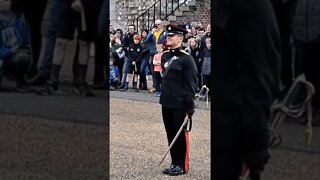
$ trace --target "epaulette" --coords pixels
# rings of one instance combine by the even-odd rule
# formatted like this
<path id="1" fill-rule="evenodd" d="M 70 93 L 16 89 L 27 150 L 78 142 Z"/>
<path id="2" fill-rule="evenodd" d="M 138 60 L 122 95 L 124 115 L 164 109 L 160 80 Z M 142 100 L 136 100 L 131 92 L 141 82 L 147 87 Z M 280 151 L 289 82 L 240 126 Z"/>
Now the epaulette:
<path id="1" fill-rule="evenodd" d="M 187 55 L 191 55 L 189 53 L 184 50 L 181 50 L 179 51 Z"/>

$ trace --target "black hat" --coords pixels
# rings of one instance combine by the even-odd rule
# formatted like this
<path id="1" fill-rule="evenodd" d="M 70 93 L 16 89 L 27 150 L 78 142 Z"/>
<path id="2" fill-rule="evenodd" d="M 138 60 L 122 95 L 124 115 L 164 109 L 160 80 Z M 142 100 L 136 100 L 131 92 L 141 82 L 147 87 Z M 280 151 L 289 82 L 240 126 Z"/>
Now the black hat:
<path id="1" fill-rule="evenodd" d="M 167 25 L 166 29 L 168 33 L 168 36 L 172 36 L 177 34 L 186 35 L 188 32 L 185 28 L 184 26 L 174 25 L 168 24 L 170 25 Z"/>

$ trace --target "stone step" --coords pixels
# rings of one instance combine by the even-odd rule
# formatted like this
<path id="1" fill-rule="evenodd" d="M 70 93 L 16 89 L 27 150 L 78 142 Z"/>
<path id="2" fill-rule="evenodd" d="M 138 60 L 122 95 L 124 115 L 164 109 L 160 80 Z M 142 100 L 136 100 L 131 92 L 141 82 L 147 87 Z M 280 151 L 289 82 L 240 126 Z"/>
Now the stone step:
<path id="1" fill-rule="evenodd" d="M 168 21 L 176 21 L 176 16 L 169 16 L 168 19 Z"/>
<path id="2" fill-rule="evenodd" d="M 177 16 L 183 16 L 183 12 L 182 11 L 178 11 L 178 10 L 174 12 L 174 15 Z"/>
<path id="3" fill-rule="evenodd" d="M 193 1 L 188 1 L 187 4 L 189 6 L 196 6 L 196 0 L 191 0 Z"/>
<path id="4" fill-rule="evenodd" d="M 165 26 L 171 23 L 168 21 L 162 21 L 162 24 Z"/>
<path id="5" fill-rule="evenodd" d="M 189 6 L 184 5 L 180 7 L 179 10 L 182 11 L 189 11 Z"/>

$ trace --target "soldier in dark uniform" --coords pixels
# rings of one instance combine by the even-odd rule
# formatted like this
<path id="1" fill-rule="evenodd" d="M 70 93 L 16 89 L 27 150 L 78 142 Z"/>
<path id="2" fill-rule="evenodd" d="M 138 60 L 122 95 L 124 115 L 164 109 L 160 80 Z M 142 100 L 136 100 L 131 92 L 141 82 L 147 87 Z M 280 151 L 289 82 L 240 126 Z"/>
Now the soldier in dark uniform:
<path id="1" fill-rule="evenodd" d="M 213 180 L 238 180 L 241 173 L 242 165 L 245 164 L 250 170 L 250 180 L 256 180 L 260 179 L 260 174 L 263 170 L 269 159 L 268 144 L 268 128 L 269 108 L 275 97 L 279 94 L 281 54 L 280 53 L 280 38 L 274 12 L 270 0 L 219 0 L 213 5 L 214 11 L 213 32 L 213 49 L 214 63 L 212 72 L 214 92 L 214 102 L 212 105 L 212 144 Z"/>
<path id="2" fill-rule="evenodd" d="M 180 26 L 168 25 L 167 28 L 168 35 L 167 39 L 167 43 L 169 50 L 164 51 L 161 60 L 163 81 L 162 90 L 160 98 L 160 103 L 162 106 L 162 114 L 165 128 L 167 135 L 168 143 L 170 144 L 183 122 L 185 117 L 189 116 L 190 120 L 194 112 L 194 99 L 197 88 L 197 69 L 194 61 L 191 55 L 184 51 L 181 46 L 185 35 L 188 32 Z M 188 132 L 186 131 L 180 134 L 177 140 L 172 147 L 170 151 L 172 162 L 169 168 L 163 170 L 163 174 L 168 174 L 173 176 L 187 173 L 189 168 L 189 147 Z"/>

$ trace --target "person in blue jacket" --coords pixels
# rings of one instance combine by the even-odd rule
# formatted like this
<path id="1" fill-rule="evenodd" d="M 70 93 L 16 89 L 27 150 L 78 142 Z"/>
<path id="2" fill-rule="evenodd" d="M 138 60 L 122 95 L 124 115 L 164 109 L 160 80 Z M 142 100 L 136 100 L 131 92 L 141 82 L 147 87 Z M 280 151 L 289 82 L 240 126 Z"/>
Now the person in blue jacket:
<path id="1" fill-rule="evenodd" d="M 28 28 L 25 20 L 22 15 L 11 11 L 10 6 L 11 1 L 7 2 L 0 0 L 1 5 L 0 12 L 0 89 L 1 87 L 1 80 L 4 74 L 9 75 L 16 81 L 17 88 L 20 88 L 25 85 L 25 76 L 32 63 L 30 51 L 30 45 L 28 35 Z"/>
<path id="2" fill-rule="evenodd" d="M 152 30 L 153 31 L 149 32 L 144 43 L 150 43 L 150 58 L 149 63 L 151 67 L 150 68 L 152 73 L 153 85 L 151 91 L 151 92 L 155 91 L 155 78 L 153 69 L 154 69 L 152 61 L 154 56 L 157 52 L 156 51 L 156 45 L 158 44 L 162 44 L 165 46 L 166 41 L 167 37 L 167 33 L 164 29 L 163 26 L 162 21 L 158 19 L 158 20 L 155 21 L 155 25 Z"/>
<path id="3" fill-rule="evenodd" d="M 115 58 L 111 57 L 109 59 L 109 86 L 110 90 L 112 89 L 116 89 L 118 86 L 120 82 L 120 76 L 118 67 L 115 64 Z"/>

